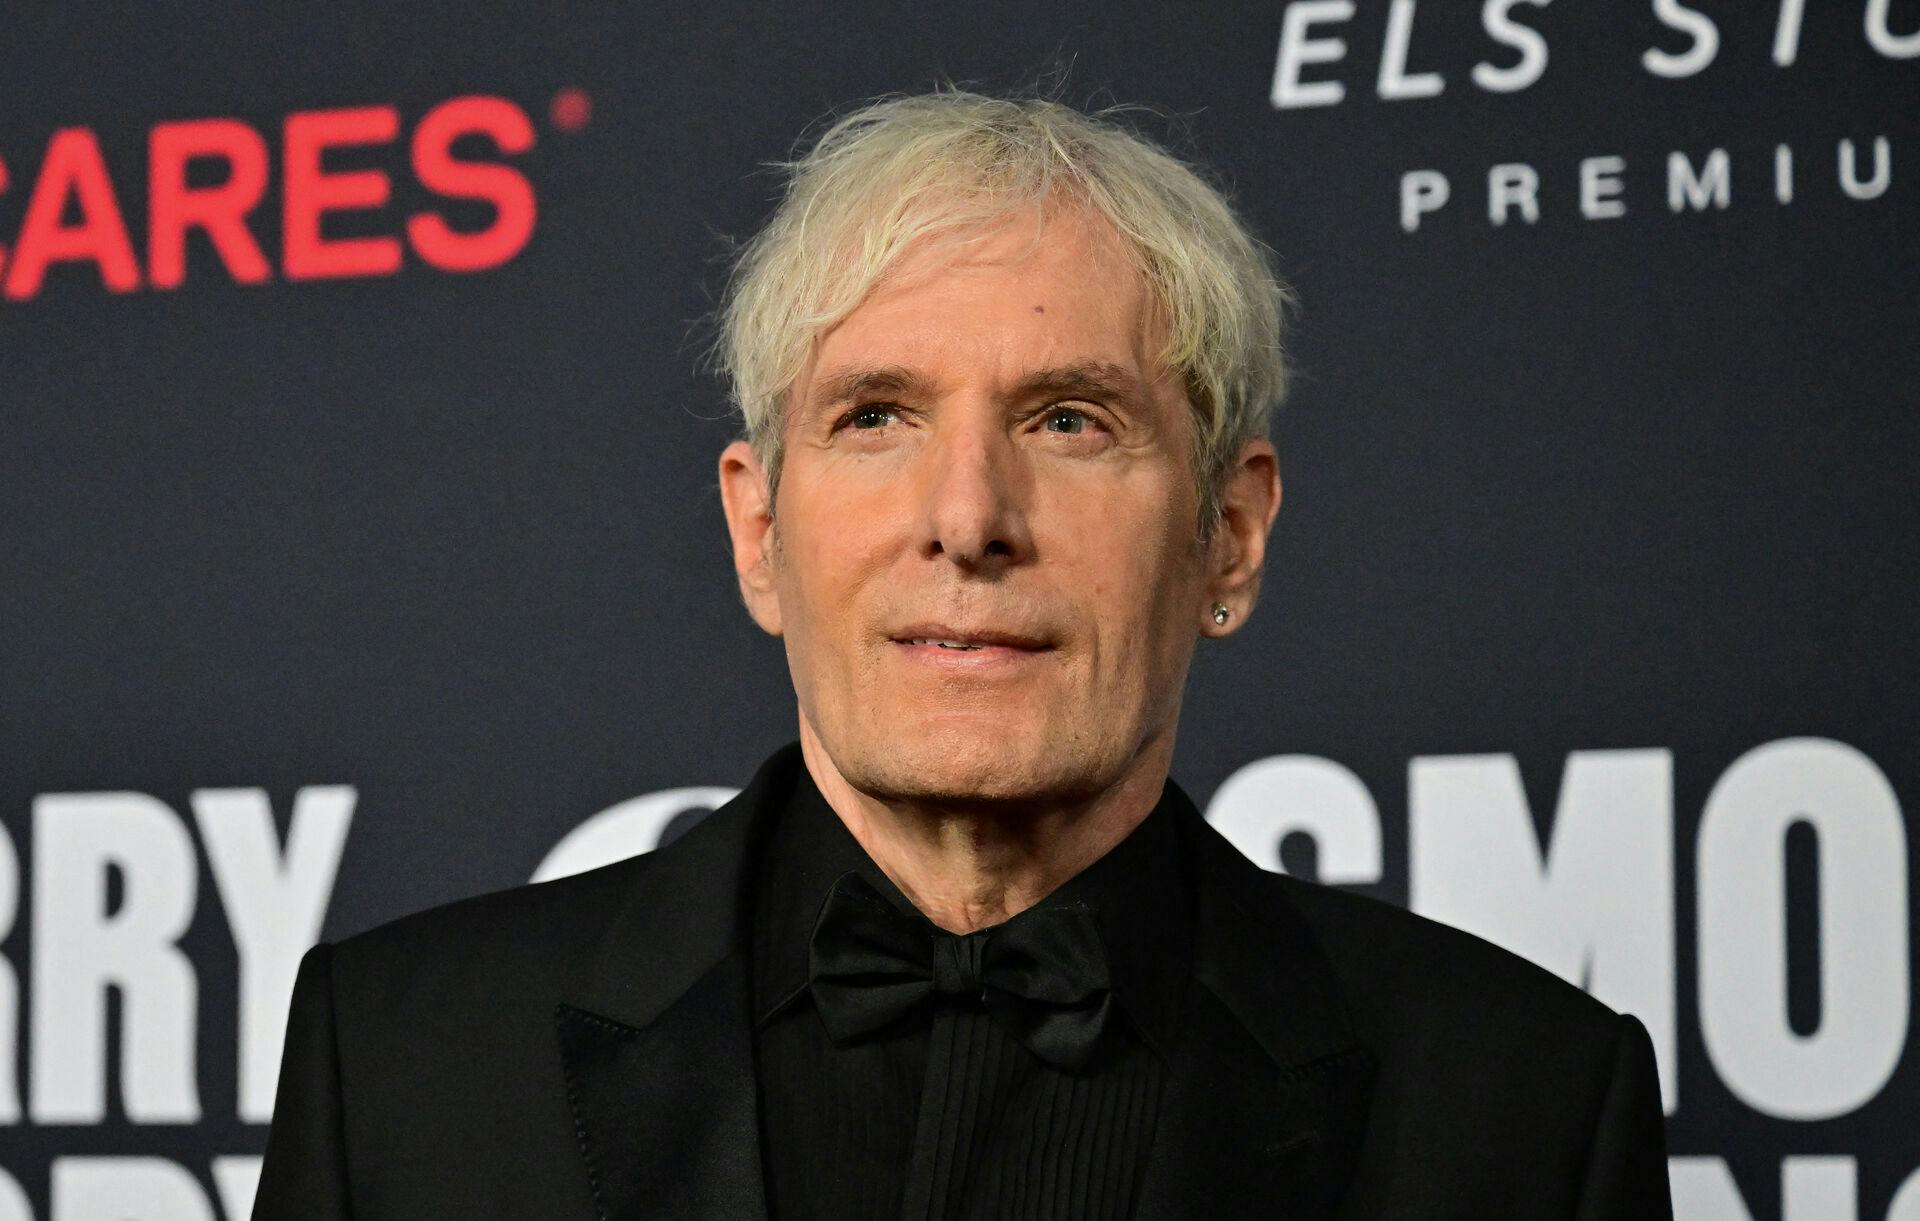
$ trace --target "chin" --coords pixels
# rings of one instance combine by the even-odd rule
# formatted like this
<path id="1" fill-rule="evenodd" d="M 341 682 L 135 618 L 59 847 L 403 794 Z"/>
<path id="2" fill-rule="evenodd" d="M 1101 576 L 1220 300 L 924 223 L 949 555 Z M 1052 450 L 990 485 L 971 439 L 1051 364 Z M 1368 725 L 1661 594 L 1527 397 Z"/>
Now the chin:
<path id="1" fill-rule="evenodd" d="M 943 718 L 923 725 L 905 721 L 865 727 L 868 731 L 833 752 L 841 774 L 858 789 L 890 799 L 942 803 L 1072 800 L 1097 794 L 1117 781 L 1123 768 L 1104 759 L 1096 744 L 1061 733 L 1056 725 L 1032 725 L 1026 717 L 997 719 Z"/>

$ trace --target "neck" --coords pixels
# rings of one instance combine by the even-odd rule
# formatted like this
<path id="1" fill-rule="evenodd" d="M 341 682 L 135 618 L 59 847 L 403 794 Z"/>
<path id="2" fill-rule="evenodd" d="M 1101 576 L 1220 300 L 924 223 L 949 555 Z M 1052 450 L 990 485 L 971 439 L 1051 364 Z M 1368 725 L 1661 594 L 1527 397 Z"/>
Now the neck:
<path id="1" fill-rule="evenodd" d="M 810 775 L 831 808 L 881 870 L 930 921 L 949 932 L 964 933 L 999 923 L 1030 907 L 1113 848 L 1144 820 L 1158 802 L 1171 762 L 1172 732 L 1150 739 L 1117 782 L 1091 798 L 1053 801 L 1043 796 L 1023 801 L 965 805 L 876 795 L 859 789 L 841 774 L 803 714 L 800 720 L 802 753 Z"/>

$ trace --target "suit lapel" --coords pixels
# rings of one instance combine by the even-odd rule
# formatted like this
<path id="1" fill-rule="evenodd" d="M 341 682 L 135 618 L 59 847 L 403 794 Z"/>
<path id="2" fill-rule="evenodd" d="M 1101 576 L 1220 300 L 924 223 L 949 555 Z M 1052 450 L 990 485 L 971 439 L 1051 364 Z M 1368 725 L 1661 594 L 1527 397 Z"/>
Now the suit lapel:
<path id="1" fill-rule="evenodd" d="M 601 1221 L 694 1217 L 762 1218 L 766 1217 L 743 924 L 749 846 L 792 783 L 799 751 L 790 748 L 769 759 L 744 792 L 676 841 L 639 862 L 627 895 L 596 946 L 590 965 L 556 1008 L 556 1025 L 569 1102 L 588 1181 Z"/>
<path id="2" fill-rule="evenodd" d="M 1165 1103 L 1135 1215 L 1142 1221 L 1192 1217 L 1331 1217 L 1352 1171 L 1366 1119 L 1374 1069 L 1373 1056 L 1355 1042 L 1331 969 L 1310 931 L 1285 898 L 1283 885 L 1246 860 L 1183 801 L 1199 900 L 1194 969 L 1183 1031 L 1173 1052 Z"/>

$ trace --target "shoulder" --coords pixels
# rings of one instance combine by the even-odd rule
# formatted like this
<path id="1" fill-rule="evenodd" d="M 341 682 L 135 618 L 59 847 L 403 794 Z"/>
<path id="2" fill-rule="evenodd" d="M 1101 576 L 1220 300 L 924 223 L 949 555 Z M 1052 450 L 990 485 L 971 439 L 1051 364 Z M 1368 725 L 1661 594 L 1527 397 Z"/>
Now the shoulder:
<path id="1" fill-rule="evenodd" d="M 1425 1046 L 1441 1042 L 1462 1052 L 1478 1051 L 1493 1055 L 1517 1052 L 1587 1060 L 1611 1057 L 1622 1034 L 1622 1019 L 1615 1011 L 1557 975 L 1493 943 L 1385 901 L 1276 874 L 1265 874 L 1263 886 L 1303 920 L 1324 954 L 1361 1037 L 1386 1045 Z"/>
<path id="2" fill-rule="evenodd" d="M 1355 1215 L 1376 1215 L 1444 1196 L 1468 1216 L 1586 1215 L 1597 1201 L 1614 1200 L 1592 1215 L 1663 1216 L 1666 1190 L 1659 1083 L 1653 1049 L 1644 1028 L 1553 973 L 1487 941 L 1380 900 L 1268 873 L 1257 888 L 1298 917 L 1325 959 L 1357 1044 L 1371 1051 L 1376 1065 Z"/>
<path id="3" fill-rule="evenodd" d="M 1621 1036 L 1622 1017 L 1562 977 L 1496 944 L 1389 902 L 1259 868 L 1198 815 L 1189 822 L 1196 876 L 1226 924 L 1241 926 L 1241 938 L 1277 940 L 1272 949 L 1304 964 L 1317 961 L 1334 996 L 1362 1040 L 1389 1047 L 1442 1037 L 1459 1050 L 1511 1051 L 1540 1043 L 1595 1042 L 1610 1051 Z"/>
<path id="4" fill-rule="evenodd" d="M 1347 996 L 1359 1010 L 1391 1009 L 1405 1020 L 1471 1018 L 1476 1027 L 1511 1025 L 1552 1028 L 1564 1035 L 1585 1031 L 1610 1043 L 1617 1036 L 1618 1014 L 1576 986 L 1540 966 L 1489 941 L 1385 901 L 1272 873 L 1267 884 L 1302 917 L 1323 949 Z"/>
<path id="5" fill-rule="evenodd" d="M 431 1021 L 454 1011 L 495 1025 L 522 1020 L 549 1022 L 557 1000 L 580 991 L 612 955 L 620 973 L 669 971 L 711 951 L 715 939 L 730 934 L 752 852 L 751 839 L 763 829 L 765 812 L 777 805 L 766 796 L 793 750 L 781 752 L 763 766 L 745 790 L 665 846 L 575 875 L 485 894 L 406 915 L 340 941 L 328 953 L 332 986 L 342 1017 L 356 1008 L 389 1026 L 414 1016 Z"/>
<path id="6" fill-rule="evenodd" d="M 447 951 L 462 950 L 512 952 L 529 944 L 544 949 L 552 936 L 578 928 L 584 919 L 610 908 L 653 867 L 657 854 L 646 852 L 595 869 L 549 881 L 524 884 L 456 900 L 397 917 L 338 942 L 336 949 L 348 953 Z"/>
<path id="7" fill-rule="evenodd" d="M 572 876 L 474 896 L 399 917 L 334 943 L 330 955 L 335 992 L 344 1008 L 358 1001 L 391 1016 L 437 1008 L 459 1008 L 466 1002 L 511 1009 L 519 998 L 548 1007 L 555 989 L 589 954 L 623 900 L 646 886 L 657 863 L 653 854 L 644 854 Z"/>

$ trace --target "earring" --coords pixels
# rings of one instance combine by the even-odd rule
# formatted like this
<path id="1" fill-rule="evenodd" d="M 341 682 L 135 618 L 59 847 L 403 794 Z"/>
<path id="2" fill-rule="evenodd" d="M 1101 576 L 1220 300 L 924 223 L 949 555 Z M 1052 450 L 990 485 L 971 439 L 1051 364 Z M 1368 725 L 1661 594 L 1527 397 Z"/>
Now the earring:
<path id="1" fill-rule="evenodd" d="M 1231 612 L 1225 604 L 1217 602 L 1212 606 L 1212 618 L 1216 625 L 1224 626 L 1229 620 Z"/>

